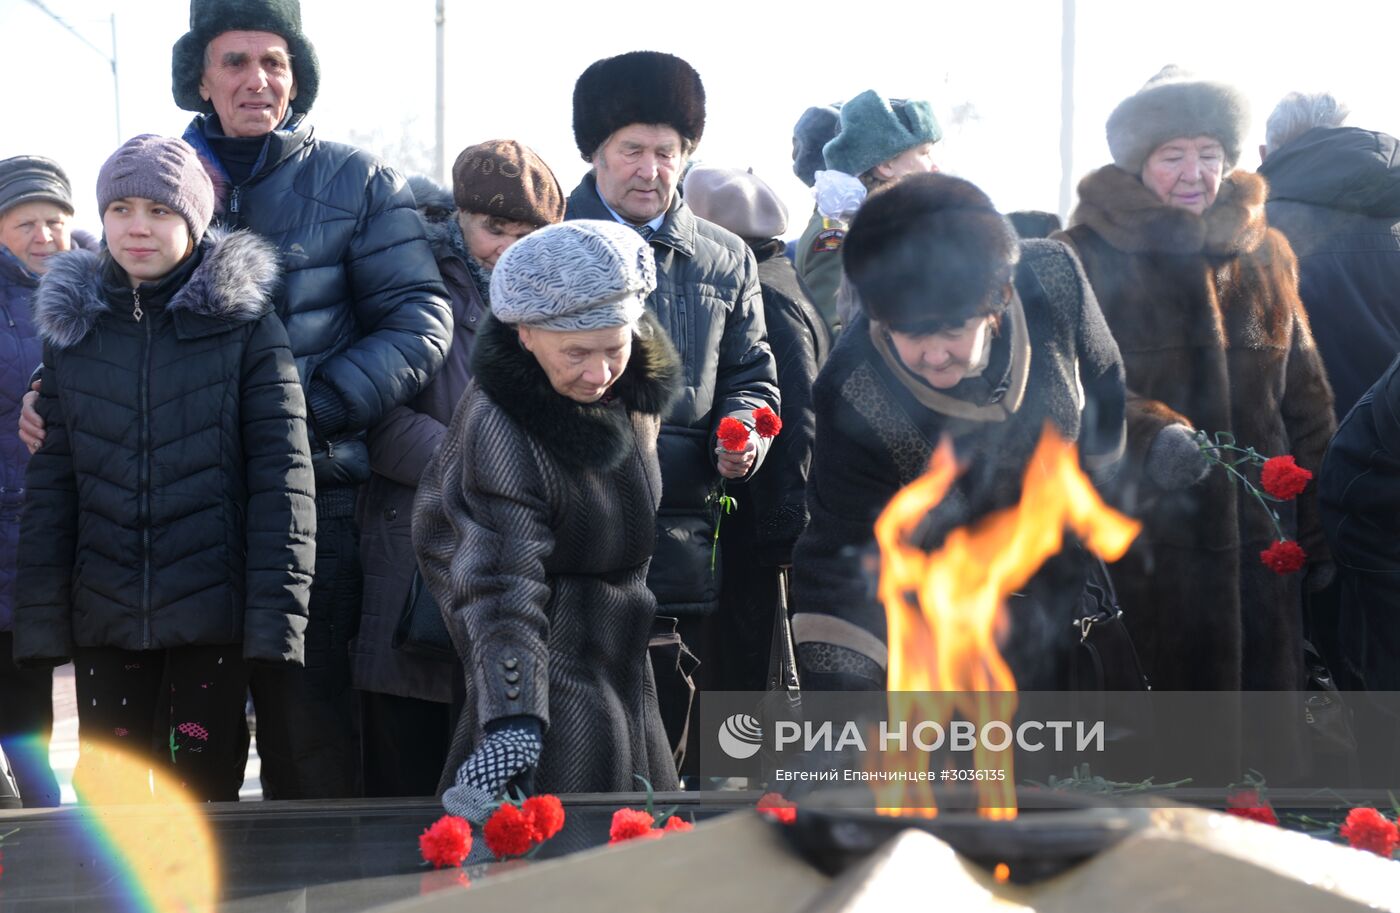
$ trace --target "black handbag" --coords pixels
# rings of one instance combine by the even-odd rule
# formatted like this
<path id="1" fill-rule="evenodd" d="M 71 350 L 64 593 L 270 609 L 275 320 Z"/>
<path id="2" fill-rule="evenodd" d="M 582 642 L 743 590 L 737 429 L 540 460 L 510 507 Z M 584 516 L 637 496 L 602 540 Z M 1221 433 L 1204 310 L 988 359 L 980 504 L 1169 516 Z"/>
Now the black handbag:
<path id="1" fill-rule="evenodd" d="M 407 653 L 429 659 L 442 660 L 455 660 L 457 655 L 438 605 L 432 596 L 419 571 L 415 569 L 408 595 L 397 622 L 391 640 L 392 647 Z"/>
<path id="2" fill-rule="evenodd" d="M 1148 691 L 1150 686 L 1122 617 L 1122 613 L 1106 564 L 1096 556 L 1088 555 L 1089 574 L 1082 593 L 1080 617 L 1075 621 L 1078 637 L 1071 664 L 1072 688 L 1083 691 Z"/>

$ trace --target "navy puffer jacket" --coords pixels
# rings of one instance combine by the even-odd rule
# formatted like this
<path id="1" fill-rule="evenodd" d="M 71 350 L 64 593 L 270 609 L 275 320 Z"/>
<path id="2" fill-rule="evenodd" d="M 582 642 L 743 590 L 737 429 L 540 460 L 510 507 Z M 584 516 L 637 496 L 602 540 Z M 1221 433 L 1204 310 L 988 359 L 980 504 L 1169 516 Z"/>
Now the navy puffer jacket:
<path id="1" fill-rule="evenodd" d="M 251 229 L 276 247 L 286 281 L 275 297 L 276 310 L 286 329 L 310 406 L 313 456 L 319 486 L 360 484 L 370 476 L 364 432 L 395 406 L 414 398 L 440 366 L 452 339 L 451 311 L 411 193 L 401 176 L 365 152 L 348 145 L 317 140 L 304 116 L 297 114 L 284 129 L 273 131 L 251 178 L 227 191 L 218 220 L 227 227 Z M 211 161 L 216 161 L 205 132 L 218 129 L 212 115 L 197 115 L 183 136 Z"/>
<path id="2" fill-rule="evenodd" d="M 132 290 L 112 262 L 83 251 L 56 258 L 34 296 L 34 320 L 44 341 L 44 382 L 37 406 L 49 433 L 29 463 L 21 527 L 14 649 L 17 663 L 62 663 L 76 646 L 138 650 L 243 643 L 243 656 L 253 660 L 301 663 L 315 548 L 314 482 L 307 440 L 304 399 L 284 330 L 270 304 L 277 276 L 275 255 L 264 241 L 245 231 L 223 238 L 211 232 L 196 254 L 165 278 Z"/>

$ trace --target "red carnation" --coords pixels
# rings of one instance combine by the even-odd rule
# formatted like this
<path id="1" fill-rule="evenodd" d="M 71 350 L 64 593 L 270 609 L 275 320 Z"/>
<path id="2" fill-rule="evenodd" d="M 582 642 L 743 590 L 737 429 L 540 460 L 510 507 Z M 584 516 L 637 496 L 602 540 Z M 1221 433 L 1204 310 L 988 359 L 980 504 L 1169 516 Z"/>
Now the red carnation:
<path id="1" fill-rule="evenodd" d="M 1297 542 L 1290 540 L 1279 540 L 1260 553 L 1260 561 L 1276 574 L 1285 575 L 1299 571 L 1305 565 L 1307 554 Z"/>
<path id="2" fill-rule="evenodd" d="M 561 830 L 564 824 L 565 814 L 561 801 L 554 795 L 541 795 L 528 798 L 522 803 L 522 810 L 531 823 L 534 842 L 541 843 L 551 838 Z"/>
<path id="3" fill-rule="evenodd" d="M 758 802 L 756 807 L 759 813 L 771 817 L 784 824 L 792 824 L 796 819 L 797 805 L 787 800 L 778 793 L 771 792 L 763 795 Z"/>
<path id="4" fill-rule="evenodd" d="M 1236 791 L 1227 797 L 1227 806 L 1225 810 L 1227 814 L 1270 825 L 1278 825 L 1278 819 L 1272 807 L 1262 799 L 1257 790 L 1249 789 Z"/>
<path id="5" fill-rule="evenodd" d="M 448 815 L 444 815 L 423 831 L 419 838 L 420 851 L 425 861 L 433 864 L 434 868 L 439 868 L 460 866 L 470 853 L 473 841 L 470 824 L 462 818 Z"/>
<path id="6" fill-rule="evenodd" d="M 1369 851 L 1384 858 L 1389 858 L 1400 843 L 1400 831 L 1395 823 L 1390 821 L 1374 808 L 1352 808 L 1340 830 L 1341 834 L 1353 848 Z"/>
<path id="7" fill-rule="evenodd" d="M 662 829 L 663 832 L 681 832 L 693 830 L 693 824 L 690 822 L 675 816 L 670 816 Z"/>
<path id="8" fill-rule="evenodd" d="M 1310 471 L 1297 465 L 1293 456 L 1285 455 L 1270 458 L 1264 464 L 1261 471 L 1261 484 L 1265 491 L 1273 497 L 1284 500 L 1290 500 L 1302 493 L 1313 476 Z"/>
<path id="9" fill-rule="evenodd" d="M 746 426 L 740 421 L 732 417 L 725 417 L 720 420 L 717 435 L 721 446 L 726 450 L 732 452 L 741 452 L 746 449 L 749 439 L 749 432 Z"/>
<path id="10" fill-rule="evenodd" d="M 501 805 L 484 824 L 483 831 L 488 847 L 497 858 L 522 855 L 530 850 L 535 844 L 534 829 L 531 818 L 514 805 L 507 803 Z"/>
<path id="11" fill-rule="evenodd" d="M 654 822 L 653 816 L 649 812 L 627 808 L 615 810 L 612 820 L 609 834 L 610 838 L 609 843 L 613 844 L 641 837 L 660 837 L 660 831 L 652 833 Z"/>
<path id="12" fill-rule="evenodd" d="M 755 429 L 762 438 L 771 438 L 777 436 L 782 429 L 783 424 L 781 419 L 770 407 L 764 406 L 754 411 L 753 416 Z"/>

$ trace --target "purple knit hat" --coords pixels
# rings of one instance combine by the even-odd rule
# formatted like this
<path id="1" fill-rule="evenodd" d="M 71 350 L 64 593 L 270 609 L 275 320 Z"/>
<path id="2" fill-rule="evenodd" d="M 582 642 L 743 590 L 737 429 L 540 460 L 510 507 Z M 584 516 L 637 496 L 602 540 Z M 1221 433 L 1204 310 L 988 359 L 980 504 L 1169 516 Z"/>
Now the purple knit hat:
<path id="1" fill-rule="evenodd" d="M 111 201 L 126 198 L 145 198 L 164 204 L 182 216 L 188 225 L 195 244 L 200 242 L 212 217 L 215 199 L 213 184 L 195 150 L 182 139 L 146 134 L 129 139 L 102 165 L 97 182 L 99 213 L 105 213 Z"/>

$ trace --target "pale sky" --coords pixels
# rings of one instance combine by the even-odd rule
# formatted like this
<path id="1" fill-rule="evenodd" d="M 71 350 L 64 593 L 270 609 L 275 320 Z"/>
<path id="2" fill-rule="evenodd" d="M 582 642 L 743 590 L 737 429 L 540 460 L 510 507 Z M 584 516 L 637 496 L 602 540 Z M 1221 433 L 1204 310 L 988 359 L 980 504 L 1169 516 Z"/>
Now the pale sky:
<path id="1" fill-rule="evenodd" d="M 590 61 L 629 50 L 654 49 L 681 55 L 699 70 L 707 90 L 709 119 L 696 159 L 715 165 L 752 168 L 782 195 L 790 210 L 789 235 L 800 233 L 812 206 L 809 191 L 791 174 L 791 127 L 804 109 L 874 88 L 889 97 L 930 98 L 946 134 L 939 148 L 942 168 L 979 183 L 1002 209 L 1058 209 L 1060 181 L 1061 7 L 1059 0 L 991 0 L 881 4 L 868 10 L 849 2 L 769 3 L 723 0 L 685 5 L 446 0 L 447 163 L 464 147 L 489 138 L 515 138 L 537 149 L 569 191 L 586 169 L 571 136 L 571 98 L 574 81 Z M 1351 125 L 1400 134 L 1400 110 L 1392 84 L 1400 3 L 1355 0 L 1191 3 L 1077 0 L 1074 178 L 1110 161 L 1102 127 L 1111 109 L 1168 62 L 1239 85 L 1253 101 L 1254 121 L 1239 167 L 1255 169 L 1265 120 L 1279 98 L 1289 90 L 1331 90 L 1352 107 Z M 80 226 L 100 231 L 93 190 L 98 167 L 118 144 L 108 51 L 115 12 L 123 138 L 146 132 L 179 135 L 192 115 L 175 107 L 170 92 L 170 47 L 188 26 L 188 0 L 42 0 L 104 52 L 99 56 L 27 0 L 0 0 L 0 59 L 9 82 L 7 127 L 0 131 L 0 157 L 32 152 L 56 158 L 71 175 Z M 319 137 L 361 143 L 402 169 L 433 160 L 435 60 L 434 0 L 302 0 L 304 27 L 321 60 L 321 89 L 311 116 Z"/>

